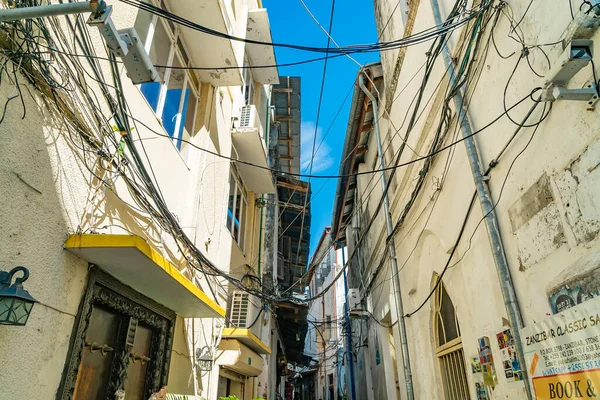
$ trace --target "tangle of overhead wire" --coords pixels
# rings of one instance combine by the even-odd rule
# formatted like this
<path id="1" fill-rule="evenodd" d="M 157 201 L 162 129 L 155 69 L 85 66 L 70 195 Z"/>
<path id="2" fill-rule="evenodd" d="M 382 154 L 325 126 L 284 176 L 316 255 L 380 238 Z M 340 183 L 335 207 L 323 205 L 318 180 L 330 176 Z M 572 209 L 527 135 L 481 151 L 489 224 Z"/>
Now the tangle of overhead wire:
<path id="1" fill-rule="evenodd" d="M 237 37 L 211 29 L 174 14 L 160 7 L 155 6 L 150 3 L 138 0 L 119 0 L 123 3 L 131 6 L 136 7 L 180 25 L 198 31 L 217 37 L 251 44 L 286 48 L 305 51 L 332 54 L 348 54 L 368 52 L 376 52 L 388 50 L 416 44 L 429 40 L 441 33 L 446 33 L 450 30 L 463 25 L 480 14 L 488 4 L 484 1 L 478 6 L 471 10 L 466 10 L 450 22 L 442 27 L 432 27 L 413 35 L 389 42 L 381 42 L 369 44 L 347 46 L 334 49 L 307 46 L 285 43 L 264 42 L 245 38 Z"/>
<path id="2" fill-rule="evenodd" d="M 474 193 L 467 211 L 467 214 L 462 225 L 458 236 L 446 263 L 439 276 L 434 286 L 428 295 L 415 310 L 404 315 L 405 319 L 411 317 L 423 308 L 432 296 L 439 285 L 448 269 L 452 268 L 462 261 L 462 260 L 471 248 L 472 240 L 482 222 L 492 213 L 494 212 L 500 201 L 508 178 L 513 167 L 518 159 L 527 149 L 533 140 L 538 129 L 550 112 L 546 113 L 546 109 L 547 105 L 545 104 L 538 123 L 533 125 L 533 131 L 525 145 L 514 158 L 508 168 L 502 183 L 498 197 L 493 206 L 478 222 L 469 239 L 469 245 L 460 258 L 455 263 L 451 264 L 452 259 L 456 251 L 465 228 L 476 197 L 476 193 Z M 531 127 L 532 125 L 525 125 L 523 122 L 522 127 Z"/>

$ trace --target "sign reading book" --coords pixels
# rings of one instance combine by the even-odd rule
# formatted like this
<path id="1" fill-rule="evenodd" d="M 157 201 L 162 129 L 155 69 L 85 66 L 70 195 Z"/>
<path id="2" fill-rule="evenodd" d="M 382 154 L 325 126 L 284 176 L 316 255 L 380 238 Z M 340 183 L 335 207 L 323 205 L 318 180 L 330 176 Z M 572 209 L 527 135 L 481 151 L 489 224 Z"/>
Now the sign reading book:
<path id="1" fill-rule="evenodd" d="M 524 348 L 526 362 L 523 368 L 528 370 L 532 384 L 532 389 L 537 400 L 563 399 L 600 399 L 600 298 L 595 298 L 573 307 L 521 330 L 521 338 Z"/>

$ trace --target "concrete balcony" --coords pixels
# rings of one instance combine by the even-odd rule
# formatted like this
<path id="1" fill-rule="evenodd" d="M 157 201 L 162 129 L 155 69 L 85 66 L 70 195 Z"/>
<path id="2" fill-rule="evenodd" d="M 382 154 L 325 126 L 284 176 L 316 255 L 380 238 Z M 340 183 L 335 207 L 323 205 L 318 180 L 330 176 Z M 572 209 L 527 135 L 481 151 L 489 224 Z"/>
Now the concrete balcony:
<path id="1" fill-rule="evenodd" d="M 256 41 L 271 43 L 272 39 L 268 14 L 266 9 L 250 10 L 248 14 L 247 34 L 247 38 Z M 251 65 L 256 66 L 276 65 L 274 47 L 255 44 L 247 44 L 246 49 Z M 279 84 L 279 77 L 277 67 L 271 68 L 262 68 L 253 70 L 254 78 L 262 84 Z"/>
<path id="2" fill-rule="evenodd" d="M 198 74 L 201 81 L 208 82 L 215 86 L 238 86 L 243 84 L 241 71 L 239 67 L 243 66 L 244 42 L 235 43 L 228 39 L 205 33 L 186 27 L 181 27 L 184 42 L 188 48 L 192 65 L 196 67 L 228 67 L 214 70 L 197 70 Z M 238 17 L 236 21 L 232 21 L 231 11 L 225 8 L 220 0 L 172 0 L 167 2 L 173 13 L 192 22 L 220 33 L 245 36 L 247 20 L 241 16 L 242 10 L 238 10 Z"/>
<path id="3" fill-rule="evenodd" d="M 66 250 L 103 269 L 119 280 L 142 294 L 174 311 L 181 317 L 198 318 L 220 318 L 225 316 L 225 311 L 214 301 L 182 274 L 180 270 L 163 257 L 160 253 L 139 236 L 131 235 L 99 234 L 74 234 L 69 236 L 64 246 Z"/>
<path id="4" fill-rule="evenodd" d="M 255 106 L 251 105 L 243 107 L 240 122 L 232 131 L 232 139 L 236 154 L 235 154 L 240 160 L 251 164 L 238 163 L 237 166 L 248 190 L 257 193 L 275 193 L 275 188 L 267 157 L 266 140 L 264 132 L 267 130 L 263 127 Z"/>

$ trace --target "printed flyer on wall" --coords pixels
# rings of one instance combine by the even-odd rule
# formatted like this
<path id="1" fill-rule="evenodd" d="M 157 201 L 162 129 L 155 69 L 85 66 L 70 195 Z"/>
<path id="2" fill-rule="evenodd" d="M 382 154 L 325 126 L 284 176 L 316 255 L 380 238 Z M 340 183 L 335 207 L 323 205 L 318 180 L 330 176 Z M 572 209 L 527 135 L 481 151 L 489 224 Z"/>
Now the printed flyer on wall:
<path id="1" fill-rule="evenodd" d="M 501 354 L 501 360 L 503 364 L 504 375 L 507 380 L 517 382 L 523 380 L 523 376 L 515 348 L 514 341 L 510 328 L 507 328 L 500 332 L 496 335 L 498 344 Z"/>
<path id="2" fill-rule="evenodd" d="M 534 395 L 537 400 L 566 399 L 572 398 L 581 399 L 600 399 L 600 298 L 594 298 L 521 330 L 521 339 L 524 347 L 525 359 L 524 369 L 528 370 Z"/>

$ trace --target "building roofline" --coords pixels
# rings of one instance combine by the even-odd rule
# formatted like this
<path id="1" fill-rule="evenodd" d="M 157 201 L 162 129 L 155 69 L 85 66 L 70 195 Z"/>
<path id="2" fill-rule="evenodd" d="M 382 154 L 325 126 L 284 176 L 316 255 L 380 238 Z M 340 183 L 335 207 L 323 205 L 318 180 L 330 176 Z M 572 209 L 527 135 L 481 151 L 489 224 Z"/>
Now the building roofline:
<path id="1" fill-rule="evenodd" d="M 367 136 L 370 131 L 370 123 L 365 123 L 369 111 L 368 106 L 371 102 L 358 85 L 359 76 L 364 73 L 372 78 L 367 82 L 369 88 L 372 86 L 371 79 L 375 82 L 380 92 L 383 81 L 383 75 L 381 61 L 364 66 L 357 74 L 355 81 L 352 101 L 339 171 L 341 175 L 348 175 L 356 172 L 360 161 L 357 162 L 357 153 L 366 151 L 366 145 L 363 149 L 359 147 L 363 134 Z M 356 176 L 343 176 L 338 179 L 332 219 L 332 240 L 345 242 L 345 233 L 342 226 L 345 213 L 346 204 L 348 200 L 349 187 L 356 183 Z M 353 202 L 350 206 L 352 211 L 355 208 Z"/>

